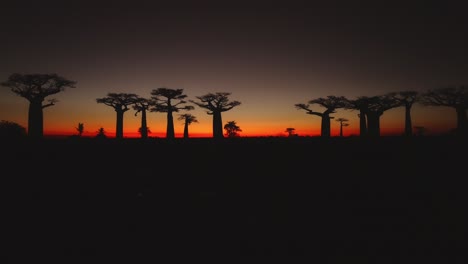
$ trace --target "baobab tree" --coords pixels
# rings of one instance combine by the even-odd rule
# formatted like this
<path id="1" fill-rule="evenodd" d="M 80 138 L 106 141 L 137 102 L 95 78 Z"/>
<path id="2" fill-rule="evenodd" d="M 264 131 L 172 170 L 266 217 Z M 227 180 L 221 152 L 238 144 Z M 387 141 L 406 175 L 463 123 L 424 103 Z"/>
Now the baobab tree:
<path id="1" fill-rule="evenodd" d="M 194 115 L 187 113 L 179 115 L 178 120 L 183 120 L 184 122 L 184 132 L 183 136 L 185 139 L 189 138 L 189 132 L 188 128 L 190 124 L 194 123 L 198 123 L 198 121 Z"/>
<path id="2" fill-rule="evenodd" d="M 325 98 L 319 98 L 311 100 L 306 104 L 301 103 L 295 104 L 295 108 L 305 110 L 307 114 L 314 115 L 321 117 L 321 137 L 330 137 L 331 133 L 331 127 L 330 120 L 334 118 L 329 115 L 335 113 L 337 109 L 345 107 L 347 102 L 346 98 L 342 96 L 328 96 Z M 312 104 L 317 104 L 326 109 L 323 113 L 313 111 L 311 108 L 310 108 Z"/>
<path id="3" fill-rule="evenodd" d="M 377 96 L 369 97 L 369 101 L 368 108 L 366 113 L 367 121 L 368 135 L 371 137 L 380 137 L 380 118 L 384 112 L 393 108 L 398 107 L 401 105 L 399 100 L 397 100 L 393 97 L 393 93 L 388 93 L 388 94 Z"/>
<path id="4" fill-rule="evenodd" d="M 237 125 L 235 121 L 229 121 L 224 125 L 224 129 L 226 130 L 226 136 L 230 138 L 239 137 L 239 133 L 237 132 L 242 132 L 242 131 L 238 125 Z"/>
<path id="5" fill-rule="evenodd" d="M 394 97 L 392 98 L 396 100 L 400 103 L 400 105 L 405 107 L 405 126 L 404 135 L 407 136 L 412 136 L 413 134 L 412 128 L 411 109 L 414 103 L 418 102 L 418 95 L 419 93 L 415 91 L 400 91 L 402 92 L 393 93 L 389 95 Z"/>
<path id="6" fill-rule="evenodd" d="M 209 93 L 202 96 L 195 97 L 201 102 L 197 102 L 192 100 L 189 101 L 200 107 L 206 109 L 208 109 L 207 114 L 209 115 L 213 115 L 213 120 L 212 124 L 213 132 L 213 138 L 224 138 L 223 133 L 222 112 L 228 111 L 241 104 L 241 102 L 237 101 L 229 101 L 228 97 L 232 94 L 228 92 L 218 92 L 214 93 Z"/>
<path id="7" fill-rule="evenodd" d="M 179 110 L 192 110 L 195 108 L 190 105 L 184 105 L 187 103 L 184 99 L 188 96 L 183 93 L 183 89 L 157 88 L 159 89 L 153 89 L 151 93 L 154 106 L 150 110 L 154 112 L 163 112 L 167 113 L 167 121 L 166 138 L 171 139 L 175 138 L 174 124 L 173 117 L 173 112 L 179 112 Z"/>
<path id="8" fill-rule="evenodd" d="M 286 128 L 286 131 L 284 131 L 288 133 L 288 137 L 291 137 L 296 135 L 295 132 L 295 128 Z"/>
<path id="9" fill-rule="evenodd" d="M 107 97 L 101 98 L 96 99 L 97 103 L 101 103 L 113 107 L 116 113 L 116 139 L 123 139 L 123 125 L 124 113 L 129 110 L 129 106 L 133 105 L 139 97 L 135 94 L 131 93 L 107 93 Z"/>
<path id="10" fill-rule="evenodd" d="M 334 121 L 336 121 L 340 123 L 340 137 L 343 137 L 343 127 L 349 126 L 349 124 L 345 122 L 348 122 L 349 120 L 345 118 L 339 118 Z"/>
<path id="11" fill-rule="evenodd" d="M 358 115 L 360 119 L 360 130 L 361 136 L 380 137 L 380 118 L 384 112 L 390 109 L 401 106 L 400 101 L 394 98 L 394 93 L 389 93 L 384 95 L 368 97 L 364 96 L 359 97 L 355 100 L 348 100 L 345 108 L 350 109 L 359 110 L 360 112 Z"/>
<path id="12" fill-rule="evenodd" d="M 366 96 L 361 96 L 356 99 L 353 100 L 347 99 L 346 104 L 344 108 L 347 109 L 353 110 L 357 110 L 359 111 L 358 115 L 360 122 L 359 121 L 360 133 L 360 137 L 367 137 L 368 134 L 367 121 L 366 113 L 368 112 L 370 102 L 370 98 Z"/>
<path id="13" fill-rule="evenodd" d="M 38 139 L 43 137 L 43 109 L 54 105 L 59 101 L 55 99 L 50 99 L 44 104 L 44 100 L 49 96 L 65 90 L 65 88 L 75 88 L 76 82 L 71 80 L 69 80 L 54 73 L 52 74 L 23 74 L 15 73 L 10 75 L 7 81 L 1 83 L 2 86 L 10 87 L 11 91 L 29 101 L 28 120 L 28 136 Z"/>
<path id="14" fill-rule="evenodd" d="M 467 116 L 468 102 L 468 86 L 450 86 L 429 90 L 422 94 L 421 101 L 423 105 L 430 106 L 442 106 L 449 107 L 454 109 L 456 113 L 456 134 L 462 136 L 468 136 L 468 120 Z"/>
<path id="15" fill-rule="evenodd" d="M 152 100 L 144 98 L 138 97 L 137 97 L 134 102 L 132 106 L 135 111 L 136 109 L 135 115 L 136 117 L 140 111 L 141 113 L 141 126 L 139 129 L 140 134 L 142 139 L 147 139 L 148 137 L 149 130 L 147 124 L 147 119 L 146 115 L 147 111 L 153 104 Z"/>

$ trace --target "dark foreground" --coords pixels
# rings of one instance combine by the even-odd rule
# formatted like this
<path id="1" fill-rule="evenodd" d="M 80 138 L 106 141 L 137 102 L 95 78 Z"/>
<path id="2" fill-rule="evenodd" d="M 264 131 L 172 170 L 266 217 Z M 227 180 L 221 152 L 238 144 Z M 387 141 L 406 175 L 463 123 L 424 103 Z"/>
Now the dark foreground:
<path id="1" fill-rule="evenodd" d="M 182 258 L 193 261 L 213 259 L 222 264 L 235 258 L 246 260 L 256 257 L 306 258 L 317 263 L 421 263 L 428 261 L 443 263 L 466 263 L 467 201 L 465 178 L 467 174 L 466 141 L 453 138 L 427 138 L 414 139 L 390 138 L 368 141 L 352 138 L 323 140 L 314 138 L 282 139 L 273 138 L 224 140 L 198 139 L 168 141 L 152 139 L 145 142 L 135 139 L 115 140 L 75 139 L 45 140 L 41 142 L 2 142 L 1 178 L 2 202 L 2 238 L 6 243 L 1 252 L 5 263 L 22 263 L 23 259 L 58 261 L 62 263 L 110 263 L 117 260 L 129 263 L 154 263 Z"/>

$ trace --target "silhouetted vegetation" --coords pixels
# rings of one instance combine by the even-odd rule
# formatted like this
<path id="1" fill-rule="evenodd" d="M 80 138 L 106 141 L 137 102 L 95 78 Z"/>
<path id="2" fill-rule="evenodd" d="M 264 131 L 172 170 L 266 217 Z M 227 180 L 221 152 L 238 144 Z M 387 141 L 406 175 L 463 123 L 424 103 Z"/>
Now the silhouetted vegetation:
<path id="1" fill-rule="evenodd" d="M 27 135 L 26 128 L 25 128 L 17 123 L 5 120 L 1 120 L 0 123 L 0 138 L 5 139 L 9 139 L 22 138 L 26 136 Z"/>
<path id="2" fill-rule="evenodd" d="M 345 122 L 348 122 L 349 120 L 345 118 L 339 118 L 334 121 L 336 121 L 340 123 L 340 132 L 339 136 L 342 137 L 343 137 L 343 127 L 349 126 L 349 124 Z"/>
<path id="3" fill-rule="evenodd" d="M 335 117 L 331 117 L 330 114 L 336 113 L 336 109 L 343 108 L 346 106 L 347 101 L 345 97 L 341 96 L 328 96 L 325 98 L 319 98 L 311 100 L 306 104 L 300 103 L 295 105 L 297 109 L 305 110 L 307 114 L 314 115 L 321 117 L 321 137 L 331 137 L 331 124 L 330 119 L 333 119 Z M 326 109 L 323 113 L 314 111 L 310 108 L 312 104 L 317 104 L 322 107 Z"/>
<path id="4" fill-rule="evenodd" d="M 229 97 L 232 93 L 224 92 L 218 92 L 216 93 L 209 93 L 205 95 L 196 97 L 200 102 L 195 101 L 191 100 L 189 101 L 200 107 L 206 109 L 208 109 L 207 114 L 209 115 L 213 115 L 213 138 L 223 138 L 223 131 L 222 112 L 228 111 L 241 104 L 241 102 L 237 101 L 229 101 Z"/>
<path id="5" fill-rule="evenodd" d="M 237 125 L 236 121 L 228 121 L 224 126 L 224 128 L 226 132 L 226 136 L 229 138 L 240 137 L 239 132 L 242 132 L 241 128 Z"/>
<path id="6" fill-rule="evenodd" d="M 189 125 L 193 123 L 198 123 L 198 121 L 194 115 L 186 113 L 187 114 L 181 114 L 178 119 L 184 121 L 184 128 L 183 137 L 185 138 L 189 138 Z"/>
<path id="7" fill-rule="evenodd" d="M 77 125 L 76 129 L 78 133 L 78 136 L 81 137 L 84 131 L 84 124 L 82 123 L 78 123 L 78 127 Z"/>
<path id="8" fill-rule="evenodd" d="M 107 137 L 105 129 L 101 127 L 102 128 L 99 128 L 95 137 L 95 138 L 100 139 L 106 139 Z"/>
<path id="9" fill-rule="evenodd" d="M 298 134 L 295 134 L 295 128 L 286 128 L 286 131 L 284 132 L 287 132 L 289 137 L 295 136 Z"/>
<path id="10" fill-rule="evenodd" d="M 138 132 L 140 133 L 142 139 L 144 139 L 148 138 L 148 134 L 149 132 L 147 124 L 146 111 L 155 103 L 151 100 L 145 98 L 137 97 L 134 102 L 133 109 L 136 110 L 135 115 L 136 117 L 139 112 L 143 113 L 141 115 L 141 125 Z"/>
<path id="11" fill-rule="evenodd" d="M 453 108 L 455 109 L 457 122 L 456 129 L 456 135 L 468 136 L 468 118 L 467 114 L 468 106 L 468 86 L 459 86 L 457 87 L 446 87 L 434 89 L 430 90 L 423 94 L 421 98 L 421 102 L 425 105 L 430 106 L 443 106 Z"/>
<path id="12" fill-rule="evenodd" d="M 174 125 L 173 116 L 173 112 L 179 112 L 179 110 L 191 110 L 195 107 L 188 105 L 184 105 L 187 103 L 184 99 L 188 96 L 183 93 L 183 89 L 158 88 L 151 91 L 152 98 L 154 102 L 154 106 L 150 111 L 167 113 L 167 120 L 166 139 L 174 139 L 175 137 Z"/>
<path id="13" fill-rule="evenodd" d="M 380 119 L 384 112 L 390 109 L 395 108 L 401 106 L 401 101 L 394 96 L 394 93 L 389 93 L 384 95 L 368 97 L 369 96 L 361 96 L 354 100 L 350 100 L 346 99 L 347 101 L 344 108 L 357 110 L 359 111 L 360 125 L 360 132 L 361 136 L 367 136 L 375 138 L 380 136 Z"/>
<path id="14" fill-rule="evenodd" d="M 390 96 L 393 96 L 395 100 L 397 100 L 401 105 L 405 107 L 405 126 L 404 135 L 407 136 L 412 136 L 413 133 L 412 128 L 411 109 L 414 103 L 416 103 L 419 99 L 419 93 L 415 91 L 403 91 L 399 92 L 390 94 Z"/>
<path id="15" fill-rule="evenodd" d="M 139 97 L 135 94 L 131 93 L 107 93 L 107 97 L 95 99 L 97 103 L 101 103 L 113 107 L 116 113 L 116 139 L 123 139 L 123 129 L 124 113 L 129 110 L 129 106 L 135 104 Z"/>
<path id="16" fill-rule="evenodd" d="M 28 134 L 30 137 L 38 139 L 43 137 L 43 109 L 54 105 L 59 100 L 53 99 L 49 99 L 46 104 L 42 104 L 48 96 L 59 93 L 67 88 L 75 88 L 76 82 L 67 79 L 56 74 L 23 74 L 15 73 L 10 75 L 7 81 L 1 83 L 1 85 L 11 88 L 11 91 L 29 101 L 28 122 Z"/>

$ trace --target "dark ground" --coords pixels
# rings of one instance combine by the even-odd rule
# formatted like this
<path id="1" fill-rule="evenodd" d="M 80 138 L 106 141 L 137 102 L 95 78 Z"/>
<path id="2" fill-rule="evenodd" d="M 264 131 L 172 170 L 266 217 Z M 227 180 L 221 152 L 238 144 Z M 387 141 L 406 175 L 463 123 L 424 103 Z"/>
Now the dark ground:
<path id="1" fill-rule="evenodd" d="M 63 263 L 110 263 L 116 260 L 132 263 L 151 263 L 188 257 L 193 261 L 216 258 L 219 264 L 234 259 L 270 258 L 307 259 L 322 263 L 423 263 L 428 261 L 442 263 L 467 263 L 467 195 L 464 180 L 467 176 L 467 142 L 452 137 L 385 138 L 363 141 L 358 138 L 334 138 L 327 140 L 315 138 L 240 138 L 233 140 L 196 139 L 167 141 L 163 139 L 151 139 L 145 142 L 138 139 L 115 140 L 77 139 L 44 140 L 40 142 L 16 141 L 2 142 L 1 179 L 2 197 L 2 238 L 6 243 L 0 252 L 6 263 L 21 263 L 22 259 L 33 258 L 35 262 L 57 260 Z"/>

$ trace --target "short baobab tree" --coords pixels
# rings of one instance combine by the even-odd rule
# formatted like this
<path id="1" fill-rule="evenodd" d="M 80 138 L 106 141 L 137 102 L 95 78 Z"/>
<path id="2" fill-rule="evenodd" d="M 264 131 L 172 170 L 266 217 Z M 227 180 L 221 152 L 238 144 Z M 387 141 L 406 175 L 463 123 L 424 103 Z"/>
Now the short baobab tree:
<path id="1" fill-rule="evenodd" d="M 189 138 L 189 129 L 188 129 L 190 124 L 194 123 L 198 123 L 198 122 L 197 118 L 193 115 L 188 113 L 183 114 L 179 115 L 178 120 L 183 120 L 184 122 L 184 133 L 183 137 L 186 139 L 187 138 Z"/>
<path id="2" fill-rule="evenodd" d="M 296 133 L 295 135 L 295 128 L 286 128 L 285 132 L 289 133 L 288 134 L 288 137 L 291 137 L 297 135 Z"/>
<path id="3" fill-rule="evenodd" d="M 213 132 L 213 138 L 224 138 L 223 133 L 222 112 L 228 111 L 241 104 L 241 102 L 237 101 L 229 101 L 228 97 L 232 94 L 228 92 L 219 92 L 215 93 L 209 93 L 202 96 L 195 97 L 199 100 L 199 102 L 191 100 L 189 101 L 200 107 L 208 110 L 207 113 L 209 115 L 213 115 L 213 120 L 212 124 Z"/>
<path id="4" fill-rule="evenodd" d="M 149 129 L 147 125 L 147 119 L 146 115 L 148 110 L 153 104 L 152 100 L 144 98 L 139 97 L 135 99 L 133 106 L 132 106 L 135 111 L 136 109 L 135 116 L 137 116 L 141 111 L 141 125 L 139 129 L 139 133 L 140 133 L 142 139 L 144 139 L 148 138 Z"/>
<path id="5" fill-rule="evenodd" d="M 54 73 L 52 74 L 23 74 L 15 73 L 10 75 L 7 81 L 1 83 L 2 86 L 9 87 L 11 91 L 29 101 L 28 122 L 28 136 L 32 138 L 43 138 L 43 109 L 54 105 L 59 100 L 53 99 L 49 99 L 45 105 L 43 103 L 46 97 L 60 92 L 65 90 L 65 88 L 75 88 L 76 82 L 69 80 Z"/>
<path id="6" fill-rule="evenodd" d="M 340 137 L 343 137 L 343 127 L 349 126 L 349 124 L 345 122 L 348 122 L 349 120 L 345 118 L 339 118 L 334 121 L 336 121 L 340 123 Z"/>
<path id="7" fill-rule="evenodd" d="M 138 98 L 137 94 L 129 93 L 107 93 L 107 97 L 101 98 L 96 99 L 97 103 L 101 103 L 113 107 L 116 113 L 116 139 L 123 139 L 123 125 L 124 113 L 129 110 L 129 106 L 133 105 Z"/>

